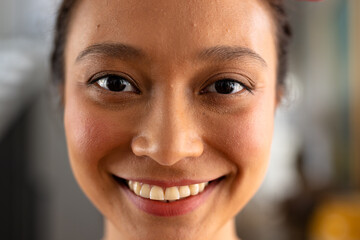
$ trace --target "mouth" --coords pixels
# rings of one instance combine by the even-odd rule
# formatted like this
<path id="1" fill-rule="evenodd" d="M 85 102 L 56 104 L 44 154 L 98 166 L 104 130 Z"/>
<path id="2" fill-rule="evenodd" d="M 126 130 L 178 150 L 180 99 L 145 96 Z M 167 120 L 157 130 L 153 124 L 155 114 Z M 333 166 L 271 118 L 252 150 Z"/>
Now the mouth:
<path id="1" fill-rule="evenodd" d="M 152 215 L 167 217 L 181 215 L 188 213 L 204 203 L 214 189 L 226 176 L 223 176 L 213 180 L 201 182 L 191 181 L 180 181 L 176 183 L 172 183 L 159 181 L 139 180 L 130 180 L 121 178 L 113 175 L 114 178 L 121 187 L 132 202 L 140 209 Z"/>

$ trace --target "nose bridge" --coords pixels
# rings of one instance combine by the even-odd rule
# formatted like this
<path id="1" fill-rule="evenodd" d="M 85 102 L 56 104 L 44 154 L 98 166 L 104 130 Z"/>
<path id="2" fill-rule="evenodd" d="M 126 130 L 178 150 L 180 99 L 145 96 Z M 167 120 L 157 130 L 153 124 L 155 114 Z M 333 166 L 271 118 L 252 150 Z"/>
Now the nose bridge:
<path id="1" fill-rule="evenodd" d="M 174 134 L 179 134 L 186 130 L 186 125 L 190 124 L 191 120 L 189 119 L 191 114 L 186 115 L 185 112 L 186 105 L 188 105 L 186 98 L 181 94 L 181 90 L 176 91 L 174 86 L 170 86 L 171 90 L 164 94 L 161 99 L 161 103 L 162 109 L 161 107 L 162 112 L 159 117 L 162 118 L 160 121 L 163 125 L 163 127 L 169 131 L 169 135 Z"/>
<path id="2" fill-rule="evenodd" d="M 147 156 L 158 162 L 159 164 L 169 166 L 174 164 L 182 159 L 192 157 L 196 157 L 201 155 L 203 151 L 203 145 L 196 129 L 196 124 L 192 115 L 192 111 L 189 111 L 189 103 L 188 98 L 181 88 L 170 85 L 154 95 L 152 103 L 138 137 L 133 140 L 132 145 L 133 152 L 139 156 Z"/>

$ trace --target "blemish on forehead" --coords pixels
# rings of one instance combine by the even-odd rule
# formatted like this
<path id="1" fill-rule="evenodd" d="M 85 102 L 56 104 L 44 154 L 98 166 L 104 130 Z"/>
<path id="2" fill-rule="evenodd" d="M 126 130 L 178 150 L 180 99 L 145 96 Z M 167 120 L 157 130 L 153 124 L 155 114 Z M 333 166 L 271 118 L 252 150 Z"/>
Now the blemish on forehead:
<path id="1" fill-rule="evenodd" d="M 99 24 L 97 24 L 96 28 L 99 29 L 101 25 Z"/>

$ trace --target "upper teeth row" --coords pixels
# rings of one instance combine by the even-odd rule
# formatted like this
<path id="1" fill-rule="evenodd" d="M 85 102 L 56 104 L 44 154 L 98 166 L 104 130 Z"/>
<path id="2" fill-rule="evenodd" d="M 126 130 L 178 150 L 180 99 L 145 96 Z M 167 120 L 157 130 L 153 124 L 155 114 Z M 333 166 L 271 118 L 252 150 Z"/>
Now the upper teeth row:
<path id="1" fill-rule="evenodd" d="M 167 200 L 172 201 L 188 197 L 191 195 L 196 195 L 202 192 L 208 184 L 208 182 L 204 182 L 202 183 L 183 186 L 176 186 L 165 188 L 165 190 L 161 187 L 153 185 L 144 184 L 139 182 L 129 180 L 128 182 L 129 188 L 137 195 L 146 198 L 154 200 L 165 201 Z"/>

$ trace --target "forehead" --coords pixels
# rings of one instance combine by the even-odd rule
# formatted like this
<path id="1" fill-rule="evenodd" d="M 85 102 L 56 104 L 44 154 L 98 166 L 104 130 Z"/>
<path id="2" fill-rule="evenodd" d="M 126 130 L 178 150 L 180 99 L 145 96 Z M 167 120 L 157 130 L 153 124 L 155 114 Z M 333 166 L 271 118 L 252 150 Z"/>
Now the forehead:
<path id="1" fill-rule="evenodd" d="M 80 0 L 74 12 L 69 31 L 68 44 L 66 51 L 67 59 L 75 60 L 77 54 L 87 47 L 95 44 L 107 42 L 119 42 L 137 47 L 142 49 L 154 58 L 170 56 L 181 58 L 201 49 L 221 45 L 241 46 L 250 48 L 259 53 L 271 64 L 271 56 L 266 56 L 274 53 L 268 50 L 273 50 L 273 33 L 270 15 L 264 5 L 259 0 L 189 0 L 185 1 L 171 0 L 106 0 L 102 1 Z"/>

